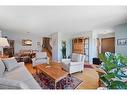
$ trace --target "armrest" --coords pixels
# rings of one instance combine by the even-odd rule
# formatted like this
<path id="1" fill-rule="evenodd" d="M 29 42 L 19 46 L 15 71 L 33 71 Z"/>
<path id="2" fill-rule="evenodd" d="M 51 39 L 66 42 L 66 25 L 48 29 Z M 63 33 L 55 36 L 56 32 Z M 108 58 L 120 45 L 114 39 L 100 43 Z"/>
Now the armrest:
<path id="1" fill-rule="evenodd" d="M 3 78 L 0 78 L 0 88 L 3 89 L 28 89 L 28 87 L 24 82 L 16 80 L 12 80 Z"/>
<path id="2" fill-rule="evenodd" d="M 64 63 L 68 63 L 71 62 L 71 59 L 62 59 L 63 64 Z"/>

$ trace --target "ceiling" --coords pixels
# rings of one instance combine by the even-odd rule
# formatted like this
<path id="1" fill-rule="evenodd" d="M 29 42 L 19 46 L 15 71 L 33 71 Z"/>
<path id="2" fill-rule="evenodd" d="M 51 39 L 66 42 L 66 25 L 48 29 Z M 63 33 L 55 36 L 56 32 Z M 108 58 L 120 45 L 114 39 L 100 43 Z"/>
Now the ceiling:
<path id="1" fill-rule="evenodd" d="M 98 29 L 110 29 L 116 25 L 120 24 L 125 23 L 127 22 L 127 7 L 125 6 L 1 6 L 0 9 L 0 29 L 5 32 L 7 32 L 5 31 L 17 33 L 16 32 L 24 33 L 28 32 L 32 34 L 47 35 L 48 35 L 55 32 L 76 33 L 86 31 L 90 31 Z"/>

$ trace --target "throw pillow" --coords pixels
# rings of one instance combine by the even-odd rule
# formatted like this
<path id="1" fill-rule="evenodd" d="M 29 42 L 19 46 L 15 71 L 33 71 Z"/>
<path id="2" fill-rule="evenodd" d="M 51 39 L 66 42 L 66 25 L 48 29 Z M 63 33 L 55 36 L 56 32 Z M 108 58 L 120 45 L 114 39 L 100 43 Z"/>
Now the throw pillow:
<path id="1" fill-rule="evenodd" d="M 7 71 L 10 71 L 18 67 L 19 67 L 19 65 L 14 57 L 5 59 L 1 60 L 3 61 L 7 69 Z"/>
<path id="2" fill-rule="evenodd" d="M 0 62 L 0 77 L 3 77 L 3 74 L 5 70 L 5 66 L 3 62 L 2 61 L 1 59 Z"/>

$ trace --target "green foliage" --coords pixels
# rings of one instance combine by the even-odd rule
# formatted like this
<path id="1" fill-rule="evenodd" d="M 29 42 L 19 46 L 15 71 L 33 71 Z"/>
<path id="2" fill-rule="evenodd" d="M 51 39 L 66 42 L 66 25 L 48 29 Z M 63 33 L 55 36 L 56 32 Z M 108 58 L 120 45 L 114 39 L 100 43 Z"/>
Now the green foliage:
<path id="1" fill-rule="evenodd" d="M 108 85 L 109 90 L 110 89 L 127 89 L 127 84 L 123 83 L 125 82 L 117 81 L 112 81 L 109 87 Z"/>
<path id="2" fill-rule="evenodd" d="M 62 57 L 65 58 L 66 58 L 66 41 L 62 41 Z"/>
<path id="3" fill-rule="evenodd" d="M 122 78 L 127 78 L 127 75 L 125 73 L 123 68 L 127 67 L 127 57 L 123 56 L 120 54 L 115 54 L 108 52 L 104 53 L 106 54 L 103 53 L 99 54 L 99 57 L 102 62 L 102 66 L 101 67 L 105 72 L 105 74 L 101 75 L 100 78 L 103 83 L 104 83 L 107 88 L 112 89 L 127 89 L 127 84 L 123 82 L 122 83 Z"/>

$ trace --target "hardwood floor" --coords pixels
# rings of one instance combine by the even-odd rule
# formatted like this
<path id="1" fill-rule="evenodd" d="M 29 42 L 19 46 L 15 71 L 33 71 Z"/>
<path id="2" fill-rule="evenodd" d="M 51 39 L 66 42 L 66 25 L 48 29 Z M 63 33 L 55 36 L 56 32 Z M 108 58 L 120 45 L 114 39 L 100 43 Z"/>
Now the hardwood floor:
<path id="1" fill-rule="evenodd" d="M 83 81 L 76 89 L 97 89 L 99 84 L 98 85 L 99 78 L 98 74 L 94 68 L 84 68 L 84 71 L 81 73 L 79 73 L 81 72 L 77 73 L 71 75 L 74 76 L 79 79 Z M 26 64 L 26 66 L 29 72 L 32 74 L 36 73 L 36 71 L 37 70 L 33 69 L 32 64 L 28 63 L 30 64 Z"/>

